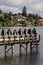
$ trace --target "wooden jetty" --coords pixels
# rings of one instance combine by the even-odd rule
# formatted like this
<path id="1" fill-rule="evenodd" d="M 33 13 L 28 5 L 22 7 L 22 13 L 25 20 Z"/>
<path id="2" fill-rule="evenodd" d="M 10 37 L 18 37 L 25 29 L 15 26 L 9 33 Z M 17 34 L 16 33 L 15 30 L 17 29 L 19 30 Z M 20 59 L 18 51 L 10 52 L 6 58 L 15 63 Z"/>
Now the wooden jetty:
<path id="1" fill-rule="evenodd" d="M 1 37 L 0 35 L 0 46 L 3 45 L 5 46 L 5 56 L 7 52 L 11 49 L 12 49 L 12 56 L 13 54 L 13 45 L 18 44 L 20 45 L 20 54 L 21 52 L 21 47 L 22 47 L 26 50 L 26 54 L 27 52 L 28 44 L 30 44 L 30 51 L 31 53 L 33 48 L 35 48 L 37 51 L 38 44 L 40 41 L 40 34 L 30 34 L 32 35 L 26 34 L 28 35 L 13 35 Z M 7 49 L 8 44 L 10 47 L 11 45 L 11 47 Z M 25 44 L 26 46 L 26 48 L 22 45 Z"/>

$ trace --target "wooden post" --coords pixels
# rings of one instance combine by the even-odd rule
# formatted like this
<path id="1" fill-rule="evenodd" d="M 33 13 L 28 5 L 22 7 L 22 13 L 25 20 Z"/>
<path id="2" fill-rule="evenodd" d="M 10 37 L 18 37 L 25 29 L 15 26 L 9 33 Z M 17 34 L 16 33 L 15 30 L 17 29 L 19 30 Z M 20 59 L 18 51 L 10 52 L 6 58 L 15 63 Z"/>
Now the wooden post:
<path id="1" fill-rule="evenodd" d="M 7 53 L 6 48 L 7 50 L 7 45 L 5 44 L 6 32 L 4 32 L 4 39 L 5 51 L 5 57 L 6 55 L 6 51 Z"/>
<path id="2" fill-rule="evenodd" d="M 36 51 L 37 53 L 38 43 L 38 42 L 36 42 Z"/>
<path id="3" fill-rule="evenodd" d="M 32 41 L 30 44 L 30 52 L 32 52 Z"/>
<path id="4" fill-rule="evenodd" d="M 20 45 L 20 57 L 21 55 L 21 43 Z"/>
<path id="5" fill-rule="evenodd" d="M 39 35 L 39 43 L 40 41 L 40 33 Z"/>
<path id="6" fill-rule="evenodd" d="M 7 45 L 5 45 L 5 55 L 6 57 L 6 53 Z"/>
<path id="7" fill-rule="evenodd" d="M 20 39 L 21 35 L 19 35 L 19 39 L 20 49 L 20 57 L 21 55 L 21 40 Z"/>
<path id="8" fill-rule="evenodd" d="M 37 33 L 36 36 L 36 40 L 35 38 L 36 48 L 36 52 L 38 47 L 37 37 Z M 39 36 L 39 42 L 40 40 L 40 34 Z"/>
<path id="9" fill-rule="evenodd" d="M 26 42 L 26 55 L 27 53 L 28 44 Z"/>
<path id="10" fill-rule="evenodd" d="M 11 46 L 12 48 L 12 57 L 13 55 L 13 45 Z"/>

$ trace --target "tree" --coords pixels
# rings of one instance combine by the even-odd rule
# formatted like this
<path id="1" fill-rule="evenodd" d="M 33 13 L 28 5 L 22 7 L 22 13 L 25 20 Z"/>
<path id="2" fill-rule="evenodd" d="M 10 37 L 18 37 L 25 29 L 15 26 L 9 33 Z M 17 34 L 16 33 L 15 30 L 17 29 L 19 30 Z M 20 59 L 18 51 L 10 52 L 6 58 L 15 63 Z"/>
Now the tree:
<path id="1" fill-rule="evenodd" d="M 11 16 L 13 15 L 12 12 L 8 12 L 10 13 L 5 13 L 4 15 L 4 19 L 5 18 L 9 20 L 11 20 Z"/>
<path id="2" fill-rule="evenodd" d="M 12 16 L 12 12 L 9 12 L 8 15 L 11 16 Z"/>
<path id="3" fill-rule="evenodd" d="M 12 12 L 9 12 L 8 15 L 9 20 L 11 20 Z"/>
<path id="4" fill-rule="evenodd" d="M 33 16 L 30 12 L 28 15 L 29 18 L 32 18 Z"/>
<path id="5" fill-rule="evenodd" d="M 0 15 L 2 12 L 0 8 L 0 10 Z"/>
<path id="6" fill-rule="evenodd" d="M 22 15 L 26 17 L 27 15 L 26 6 L 24 6 L 22 11 Z"/>

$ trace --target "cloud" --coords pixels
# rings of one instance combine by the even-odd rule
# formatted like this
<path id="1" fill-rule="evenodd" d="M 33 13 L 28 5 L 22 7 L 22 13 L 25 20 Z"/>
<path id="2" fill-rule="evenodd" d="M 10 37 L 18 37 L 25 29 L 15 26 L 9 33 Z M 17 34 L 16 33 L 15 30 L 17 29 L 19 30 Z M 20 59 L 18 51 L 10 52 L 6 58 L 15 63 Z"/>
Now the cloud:
<path id="1" fill-rule="evenodd" d="M 43 4 L 41 3 L 42 4 L 38 4 L 34 6 L 34 9 L 38 10 L 43 11 Z"/>
<path id="2" fill-rule="evenodd" d="M 7 12 L 11 11 L 13 13 L 22 12 L 23 6 L 25 5 L 27 9 L 28 14 L 29 12 L 32 13 L 40 13 L 40 15 L 42 11 L 43 13 L 43 1 L 41 0 L 0 0 L 0 9 L 5 12 Z"/>
<path id="3" fill-rule="evenodd" d="M 18 8 L 14 7 L 11 7 L 3 5 L 1 7 L 0 5 L 0 9 L 4 12 L 9 12 L 16 13 L 21 12 Z"/>
<path id="4" fill-rule="evenodd" d="M 23 3 L 24 0 L 7 0 L 3 3 L 10 6 L 18 6 Z"/>

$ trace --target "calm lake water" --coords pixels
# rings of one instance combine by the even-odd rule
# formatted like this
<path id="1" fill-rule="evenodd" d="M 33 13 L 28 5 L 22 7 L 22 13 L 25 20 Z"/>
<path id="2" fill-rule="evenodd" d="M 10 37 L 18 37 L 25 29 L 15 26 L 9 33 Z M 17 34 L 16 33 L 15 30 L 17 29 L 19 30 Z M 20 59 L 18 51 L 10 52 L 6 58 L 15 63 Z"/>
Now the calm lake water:
<path id="1" fill-rule="evenodd" d="M 19 43 L 18 45 L 14 45 L 14 55 L 15 56 L 11 57 L 11 50 L 9 51 L 6 58 L 5 59 L 4 52 L 4 46 L 0 46 L 0 65 L 43 65 L 43 27 L 35 27 L 38 33 L 40 34 L 41 38 L 39 43 L 40 43 L 39 47 L 38 48 L 38 53 L 34 52 L 36 51 L 32 52 L 32 56 L 30 53 L 29 43 L 28 46 L 28 53 L 26 57 L 26 53 L 24 49 L 22 47 L 22 56 L 20 58 L 19 51 Z M 19 27 L 3 27 L 6 32 L 8 32 L 6 31 L 10 28 L 12 32 L 14 31 L 12 30 L 16 29 L 18 32 Z M 27 28 L 26 29 L 30 28 L 33 29 L 33 27 L 26 27 Z M 1 32 L 2 28 L 0 28 L 0 34 L 1 36 Z M 20 27 L 22 28 L 22 31 L 25 27 Z M 24 44 L 24 46 L 25 46 L 25 45 Z"/>

